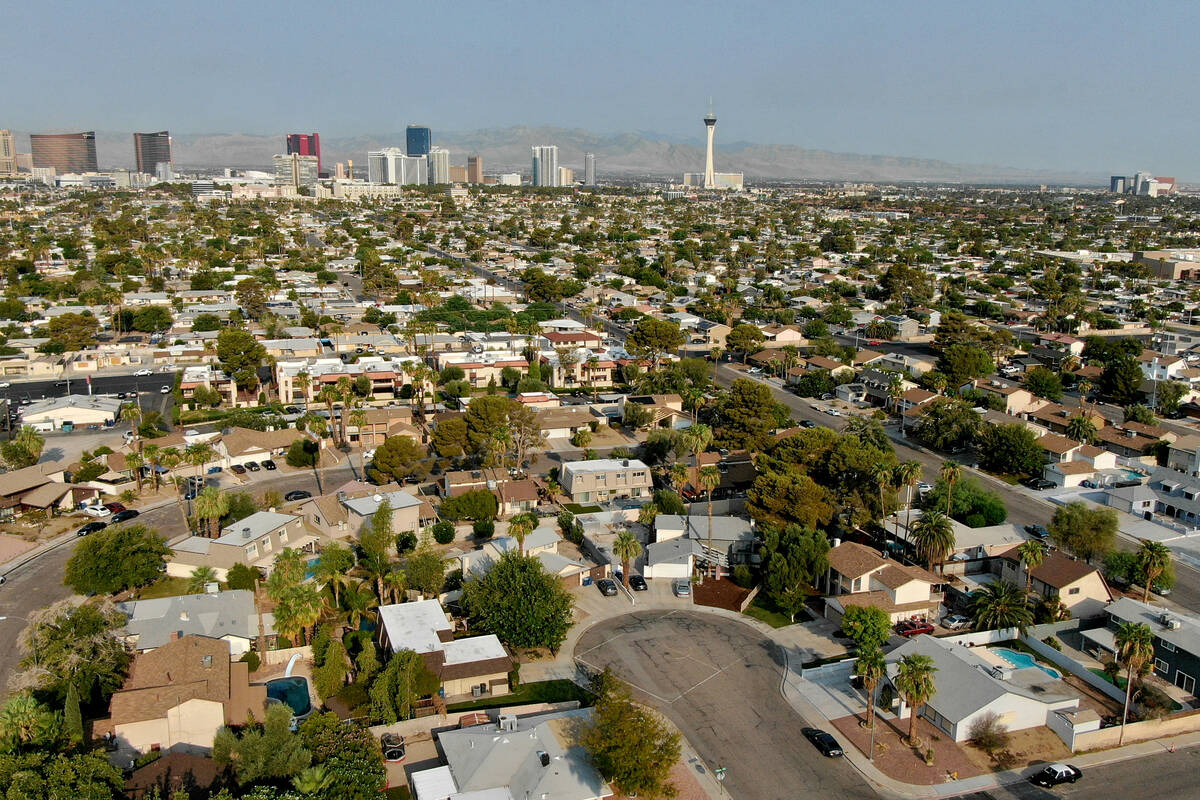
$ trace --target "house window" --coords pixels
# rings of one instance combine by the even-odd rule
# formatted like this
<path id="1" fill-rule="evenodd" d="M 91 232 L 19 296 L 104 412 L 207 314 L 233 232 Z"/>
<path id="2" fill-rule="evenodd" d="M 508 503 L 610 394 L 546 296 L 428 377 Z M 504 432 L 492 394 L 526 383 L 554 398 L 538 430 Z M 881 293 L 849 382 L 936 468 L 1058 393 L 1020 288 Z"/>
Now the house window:
<path id="1" fill-rule="evenodd" d="M 281 543 L 286 543 L 288 540 L 288 534 L 286 528 L 281 528 L 278 534 Z"/>
<path id="2" fill-rule="evenodd" d="M 1161 659 L 1155 658 L 1154 665 L 1154 670 L 1165 676 L 1169 674 L 1170 670 L 1170 665 L 1165 661 Z"/>
<path id="3" fill-rule="evenodd" d="M 271 551 L 273 546 L 269 537 L 263 541 L 263 552 L 265 553 Z"/>
<path id="4" fill-rule="evenodd" d="M 1070 588 L 1068 592 L 1069 595 L 1076 595 L 1080 593 L 1081 589 L 1078 587 L 1073 587 L 1075 588 Z"/>
<path id="5" fill-rule="evenodd" d="M 257 558 L 258 554 L 258 548 L 256 544 L 252 544 L 246 548 L 247 557 L 252 559 Z"/>
<path id="6" fill-rule="evenodd" d="M 1164 640 L 1160 638 L 1159 641 L 1159 647 L 1163 650 L 1169 652 L 1175 652 L 1176 648 L 1173 644 Z"/>

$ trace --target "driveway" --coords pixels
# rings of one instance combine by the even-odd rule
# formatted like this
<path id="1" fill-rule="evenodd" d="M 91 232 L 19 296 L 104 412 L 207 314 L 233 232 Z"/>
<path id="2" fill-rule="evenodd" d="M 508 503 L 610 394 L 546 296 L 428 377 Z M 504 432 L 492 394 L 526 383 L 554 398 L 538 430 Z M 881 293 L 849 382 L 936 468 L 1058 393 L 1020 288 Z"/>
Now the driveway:
<path id="1" fill-rule="evenodd" d="M 582 635 L 575 648 L 575 659 L 591 671 L 608 667 L 632 685 L 638 697 L 666 714 L 681 730 L 709 767 L 724 766 L 728 770 L 724 785 L 732 797 L 760 800 L 807 798 L 870 798 L 876 796 L 844 759 L 825 759 L 799 733 L 805 723 L 780 694 L 784 660 L 779 648 L 748 625 L 710 615 L 683 610 L 636 612 L 597 624 Z"/>

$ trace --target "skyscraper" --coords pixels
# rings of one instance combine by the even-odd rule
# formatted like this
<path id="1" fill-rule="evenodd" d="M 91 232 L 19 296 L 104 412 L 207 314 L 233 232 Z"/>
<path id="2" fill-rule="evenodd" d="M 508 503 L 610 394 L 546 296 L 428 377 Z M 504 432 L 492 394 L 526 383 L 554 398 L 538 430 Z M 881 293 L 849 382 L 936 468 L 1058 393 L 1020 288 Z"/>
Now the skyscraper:
<path id="1" fill-rule="evenodd" d="M 427 155 L 429 183 L 433 185 L 450 183 L 450 170 L 449 151 L 440 147 L 432 147 Z"/>
<path id="2" fill-rule="evenodd" d="M 428 174 L 427 157 L 418 157 L 406 156 L 400 147 L 389 147 L 368 153 L 368 181 L 372 183 L 382 183 L 403 185 L 426 184 Z"/>
<path id="3" fill-rule="evenodd" d="M 424 156 L 428 155 L 431 149 L 431 129 L 423 126 L 409 125 L 406 131 L 406 151 L 408 156 Z"/>
<path id="4" fill-rule="evenodd" d="M 550 146 L 535 146 L 531 147 L 532 155 L 532 186 L 554 187 L 558 185 L 559 176 L 558 171 L 558 146 L 548 145 Z"/>
<path id="5" fill-rule="evenodd" d="M 152 133 L 133 133 L 136 165 L 137 172 L 149 174 L 157 174 L 157 165 L 161 163 L 173 164 L 171 141 L 169 132 L 164 130 Z"/>
<path id="6" fill-rule="evenodd" d="M 315 185 L 318 181 L 318 157 L 311 155 L 289 154 L 291 155 L 275 155 L 273 159 L 275 171 L 275 177 L 274 181 L 276 185 L 290 185 L 296 187 Z"/>
<path id="7" fill-rule="evenodd" d="M 288 134 L 286 138 L 287 155 L 316 156 L 318 173 L 321 171 L 321 155 L 319 134 L 315 133 L 309 134 Z"/>
<path id="8" fill-rule="evenodd" d="M 706 127 L 707 140 L 706 161 L 703 188 L 708 189 L 712 189 L 716 188 L 716 183 L 714 167 L 714 138 L 716 118 L 712 110 L 710 100 L 710 109 L 708 114 L 704 118 L 704 123 Z"/>
<path id="9" fill-rule="evenodd" d="M 17 170 L 17 164 L 14 138 L 10 130 L 6 129 L 0 129 L 0 176 L 11 176 L 16 174 Z"/>
<path id="10" fill-rule="evenodd" d="M 483 170 L 483 161 L 482 156 L 476 155 L 470 155 L 467 161 L 467 182 L 473 184 L 480 184 L 484 183 Z"/>
<path id="11" fill-rule="evenodd" d="M 61 134 L 30 134 L 33 167 L 54 168 L 58 174 L 71 173 L 96 172 L 98 168 L 95 137 L 95 131 Z"/>
<path id="12" fill-rule="evenodd" d="M 595 169 L 595 157 L 593 153 L 585 153 L 584 160 L 584 184 L 587 186 L 596 186 Z"/>

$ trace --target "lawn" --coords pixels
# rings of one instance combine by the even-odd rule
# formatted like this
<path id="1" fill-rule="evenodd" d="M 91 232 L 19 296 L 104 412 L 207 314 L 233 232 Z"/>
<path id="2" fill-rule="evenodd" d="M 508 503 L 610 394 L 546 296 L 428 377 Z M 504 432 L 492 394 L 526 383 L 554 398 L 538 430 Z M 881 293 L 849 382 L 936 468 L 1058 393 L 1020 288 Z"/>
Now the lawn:
<path id="1" fill-rule="evenodd" d="M 594 505 L 583 506 L 576 503 L 569 503 L 564 505 L 565 509 L 575 515 L 576 515 L 600 512 L 602 510 L 600 506 Z"/>
<path id="2" fill-rule="evenodd" d="M 1116 680 L 1102 669 L 1096 668 L 1089 668 L 1090 672 L 1121 690 L 1125 690 L 1127 681 L 1124 675 L 1117 675 Z M 1170 712 L 1182 711 L 1182 705 L 1167 696 L 1171 703 Z M 1138 685 L 1139 684 L 1135 684 L 1135 689 Z"/>
<path id="3" fill-rule="evenodd" d="M 509 695 L 487 697 L 482 699 L 449 705 L 446 710 L 454 713 L 525 704 L 563 702 L 577 700 L 583 705 L 590 705 L 592 699 L 590 693 L 566 678 L 546 681 L 523 684 Z"/>
<path id="4" fill-rule="evenodd" d="M 779 610 L 766 598 L 760 593 L 753 600 L 743 613 L 769 625 L 774 628 L 779 628 L 794 624 L 787 614 Z M 803 618 L 806 614 L 802 608 L 799 615 Z"/>
<path id="5" fill-rule="evenodd" d="M 188 593 L 189 578 L 164 576 L 156 582 L 138 591 L 138 599 L 152 599 L 184 595 Z"/>

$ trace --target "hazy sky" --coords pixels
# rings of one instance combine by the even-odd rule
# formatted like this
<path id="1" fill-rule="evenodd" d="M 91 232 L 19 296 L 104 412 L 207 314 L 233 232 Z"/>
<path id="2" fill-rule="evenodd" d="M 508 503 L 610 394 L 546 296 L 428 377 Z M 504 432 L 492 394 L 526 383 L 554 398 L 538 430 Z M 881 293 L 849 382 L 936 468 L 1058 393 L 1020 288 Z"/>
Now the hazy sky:
<path id="1" fill-rule="evenodd" d="M 0 126 L 18 129 L 170 130 L 179 133 L 318 131 L 330 137 L 398 131 L 413 121 L 448 130 L 548 124 L 606 133 L 653 131 L 676 137 L 700 137 L 709 94 L 714 97 L 719 140 L 790 144 L 846 152 L 928 157 L 968 163 L 1129 174 L 1138 169 L 1200 179 L 1198 2 L 972 2 L 658 2 L 526 2 L 522 0 L 393 2 L 115 0 L 8 3 L 4 49 Z"/>

